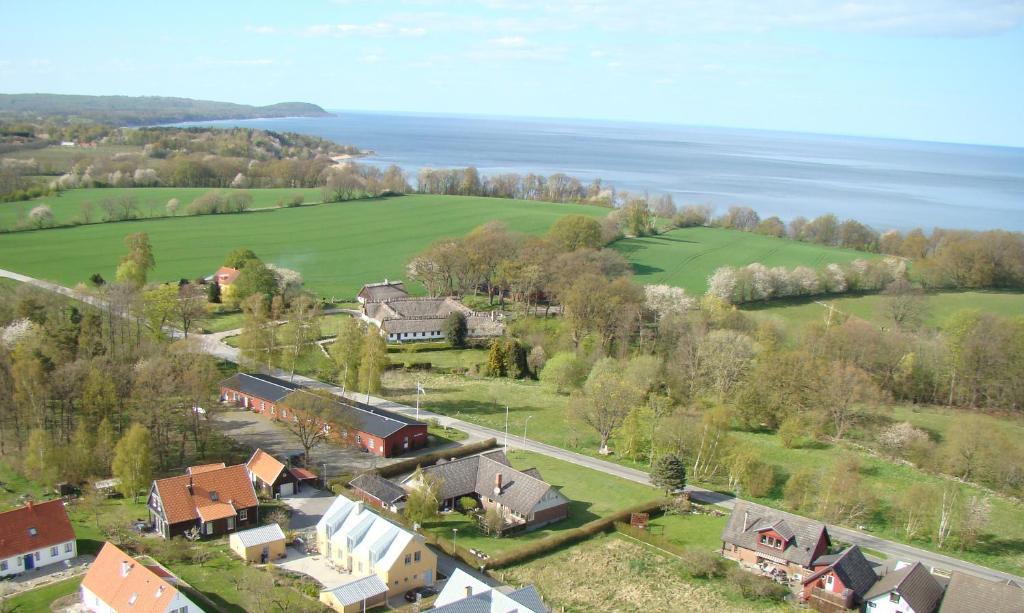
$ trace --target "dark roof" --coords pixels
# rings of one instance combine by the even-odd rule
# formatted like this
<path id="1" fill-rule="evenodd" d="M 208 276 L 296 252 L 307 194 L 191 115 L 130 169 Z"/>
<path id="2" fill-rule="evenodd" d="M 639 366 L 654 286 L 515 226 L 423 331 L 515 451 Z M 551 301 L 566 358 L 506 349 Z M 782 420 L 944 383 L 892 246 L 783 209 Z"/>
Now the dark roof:
<path id="1" fill-rule="evenodd" d="M 726 527 L 722 533 L 721 540 L 752 551 L 762 551 L 766 554 L 779 557 L 806 568 L 810 568 L 819 543 L 823 538 L 829 543 L 828 531 L 823 523 L 746 501 L 737 501 Z M 776 530 L 781 535 L 792 534 L 785 548 L 781 551 L 759 545 L 759 532 L 766 529 Z"/>
<path id="2" fill-rule="evenodd" d="M 351 480 L 350 485 L 353 488 L 362 491 L 386 504 L 393 504 L 398 501 L 406 495 L 405 490 L 395 483 L 374 473 L 364 473 Z"/>
<path id="3" fill-rule="evenodd" d="M 1009 582 L 993 582 L 956 571 L 951 576 L 938 613 L 972 613 L 976 611 L 983 611 L 987 613 L 1024 613 L 1024 589 Z"/>
<path id="4" fill-rule="evenodd" d="M 443 613 L 491 613 L 494 609 L 493 600 L 502 596 L 495 596 L 495 588 L 485 592 L 477 593 L 465 598 L 431 609 L 432 612 Z M 540 612 L 550 611 L 544 604 L 539 592 L 532 584 L 523 588 L 507 593 L 500 594 L 520 605 L 525 609 L 512 609 L 513 611 Z M 498 606 L 506 604 L 503 598 Z"/>
<path id="5" fill-rule="evenodd" d="M 408 294 L 402 281 L 390 281 L 386 280 L 383 282 L 371 283 L 363 286 L 357 296 L 362 298 L 366 301 L 376 301 L 394 298 L 408 297 Z"/>
<path id="6" fill-rule="evenodd" d="M 895 591 L 918 613 L 930 613 L 934 611 L 943 595 L 943 587 L 919 561 L 892 572 L 879 579 L 863 598 L 870 600 L 886 594 Z"/>
<path id="7" fill-rule="evenodd" d="M 238 373 L 221 382 L 220 386 L 240 392 L 275 403 L 293 391 L 301 388 L 301 386 L 269 375 L 257 374 Z"/>
<path id="8" fill-rule="evenodd" d="M 442 485 L 440 498 L 445 499 L 456 498 L 472 493 L 488 497 L 521 514 L 528 514 L 552 487 L 541 479 L 539 471 L 533 469 L 528 473 L 511 467 L 503 452 L 498 451 L 480 455 L 472 456 L 434 465 L 423 469 L 424 474 L 432 475 L 440 479 Z M 501 475 L 502 487 L 497 495 L 494 491 L 497 474 Z"/>
<path id="9" fill-rule="evenodd" d="M 869 562 L 863 555 L 859 547 L 855 545 L 848 548 L 839 554 L 820 557 L 814 561 L 814 566 L 825 565 L 825 567 L 806 578 L 803 583 L 807 584 L 830 570 L 834 572 L 845 587 L 853 591 L 861 599 L 872 587 L 878 579 L 877 575 Z"/>

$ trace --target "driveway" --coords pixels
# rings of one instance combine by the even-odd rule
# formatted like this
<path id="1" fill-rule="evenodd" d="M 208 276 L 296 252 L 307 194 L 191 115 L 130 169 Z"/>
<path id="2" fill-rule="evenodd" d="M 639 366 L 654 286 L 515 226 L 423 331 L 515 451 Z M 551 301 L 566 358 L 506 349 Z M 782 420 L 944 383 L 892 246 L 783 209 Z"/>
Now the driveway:
<path id="1" fill-rule="evenodd" d="M 285 504 L 292 509 L 290 528 L 294 530 L 301 530 L 315 526 L 336 498 L 332 493 L 307 487 L 302 492 L 282 499 Z"/>

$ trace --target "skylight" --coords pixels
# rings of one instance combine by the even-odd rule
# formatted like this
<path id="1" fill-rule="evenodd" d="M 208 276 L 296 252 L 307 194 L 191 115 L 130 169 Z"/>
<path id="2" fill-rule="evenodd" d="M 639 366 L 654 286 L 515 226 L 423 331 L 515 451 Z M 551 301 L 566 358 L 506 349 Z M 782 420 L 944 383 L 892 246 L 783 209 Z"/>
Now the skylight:
<path id="1" fill-rule="evenodd" d="M 219 500 L 219 496 L 217 492 L 215 491 L 211 491 L 209 495 L 211 501 L 215 501 L 215 502 Z"/>
<path id="2" fill-rule="evenodd" d="M 28 530 L 30 536 L 36 536 L 37 534 L 38 533 L 36 528 L 34 527 L 30 527 Z"/>

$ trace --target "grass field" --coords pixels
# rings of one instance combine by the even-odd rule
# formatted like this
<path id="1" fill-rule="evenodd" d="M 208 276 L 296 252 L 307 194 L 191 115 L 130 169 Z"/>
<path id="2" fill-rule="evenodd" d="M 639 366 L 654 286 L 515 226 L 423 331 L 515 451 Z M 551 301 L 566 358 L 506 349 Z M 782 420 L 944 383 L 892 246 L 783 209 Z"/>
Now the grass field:
<path id="1" fill-rule="evenodd" d="M 304 275 L 306 287 L 326 297 L 352 298 L 364 282 L 388 278 L 404 278 L 406 262 L 439 237 L 463 235 L 478 225 L 493 220 L 505 222 L 513 231 L 543 234 L 558 217 L 576 213 L 598 218 L 608 212 L 598 207 L 469 197 L 414 195 L 254 213 L 136 221 L 0 235 L 0 267 L 73 286 L 96 271 L 111 279 L 124 250 L 123 237 L 133 232 L 148 232 L 157 264 L 150 280 L 174 280 L 211 274 L 233 248 L 250 247 L 266 261 L 298 270 Z"/>
<path id="2" fill-rule="evenodd" d="M 697 227 L 678 229 L 656 236 L 618 240 L 613 246 L 633 263 L 638 282 L 646 284 L 665 284 L 682 287 L 692 294 L 701 295 L 707 291 L 707 278 L 720 266 L 743 266 L 757 261 L 769 267 L 776 266 L 794 267 L 800 265 L 816 267 L 832 263 L 847 263 L 857 259 L 877 257 L 863 252 L 823 246 L 726 229 Z"/>
<path id="3" fill-rule="evenodd" d="M 535 453 L 520 451 L 511 451 L 507 454 L 513 466 L 521 470 L 537 467 L 545 481 L 557 487 L 570 501 L 569 517 L 548 527 L 512 537 L 496 539 L 480 533 L 472 519 L 460 513 L 444 514 L 440 522 L 428 525 L 427 529 L 450 541 L 453 527 L 458 529 L 456 540 L 458 545 L 485 551 L 492 554 L 513 549 L 521 545 L 558 532 L 574 528 L 628 506 L 660 498 L 662 494 L 656 489 Z"/>
<path id="4" fill-rule="evenodd" d="M 926 294 L 924 298 L 924 325 L 931 327 L 941 327 L 952 314 L 963 309 L 977 309 L 1005 316 L 1024 316 L 1024 293 L 991 291 L 964 291 L 960 292 L 940 292 Z M 744 310 L 758 317 L 770 318 L 796 331 L 812 322 L 824 322 L 828 310 L 812 300 L 800 300 L 778 300 L 767 304 L 744 306 Z M 833 304 L 839 313 L 857 317 L 879 325 L 886 323 L 883 313 L 885 297 L 878 295 L 865 295 L 819 299 L 824 303 Z"/>
<path id="5" fill-rule="evenodd" d="M 77 592 L 84 576 L 79 576 L 52 583 L 14 596 L 3 601 L 3 610 L 10 613 L 36 613 L 50 610 L 50 604 L 60 598 Z"/>
<path id="6" fill-rule="evenodd" d="M 93 205 L 92 220 L 96 222 L 104 220 L 104 212 L 100 203 L 106 199 L 117 200 L 125 196 L 136 197 L 140 217 L 160 217 L 166 215 L 166 204 L 172 197 L 179 200 L 178 216 L 184 216 L 184 211 L 188 204 L 201 195 L 214 190 L 210 188 L 198 188 L 154 187 L 150 188 L 95 188 L 67 190 L 56 196 L 21 202 L 0 203 L 0 229 L 10 229 L 35 206 L 45 204 L 51 207 L 57 224 L 69 223 L 81 218 L 82 205 L 87 202 Z M 279 199 L 287 199 L 297 193 L 303 194 L 306 203 L 322 202 L 322 190 L 318 188 L 246 189 L 253 198 L 252 208 L 274 207 Z M 219 189 L 225 195 L 239 190 Z"/>
<path id="7" fill-rule="evenodd" d="M 724 580 L 701 581 L 689 579 L 676 558 L 660 554 L 653 549 L 619 535 L 602 535 L 520 565 L 497 572 L 498 578 L 515 586 L 533 583 L 541 593 L 547 605 L 555 610 L 573 613 L 597 611 L 631 612 L 635 611 L 658 612 L 696 611 L 741 612 L 769 610 L 776 611 L 792 611 L 793 607 L 758 601 L 743 600 L 729 590 Z"/>

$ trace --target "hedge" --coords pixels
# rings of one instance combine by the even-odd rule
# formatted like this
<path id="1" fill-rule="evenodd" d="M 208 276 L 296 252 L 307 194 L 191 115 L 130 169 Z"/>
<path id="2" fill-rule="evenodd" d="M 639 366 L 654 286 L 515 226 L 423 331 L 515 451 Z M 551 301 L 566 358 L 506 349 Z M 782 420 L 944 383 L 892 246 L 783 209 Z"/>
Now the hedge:
<path id="1" fill-rule="evenodd" d="M 412 458 L 377 468 L 376 471 L 379 476 L 386 478 L 413 472 L 417 467 L 433 465 L 440 459 L 449 459 L 462 457 L 486 451 L 497 446 L 496 438 L 491 438 L 483 441 L 437 451 Z"/>
<path id="2" fill-rule="evenodd" d="M 576 528 L 559 532 L 533 542 L 524 546 L 493 557 L 486 561 L 486 568 L 500 568 L 512 565 L 545 554 L 565 545 L 576 542 L 613 529 L 616 523 L 621 523 L 629 520 L 632 513 L 653 513 L 659 511 L 665 503 L 661 498 L 629 507 L 607 516 L 594 520 Z"/>

